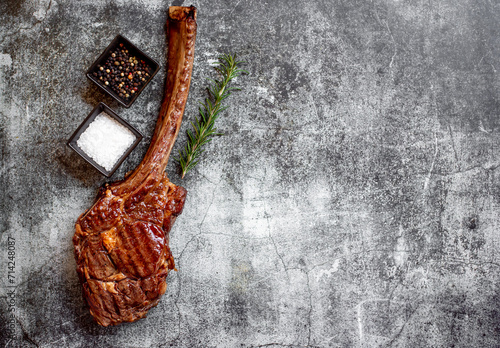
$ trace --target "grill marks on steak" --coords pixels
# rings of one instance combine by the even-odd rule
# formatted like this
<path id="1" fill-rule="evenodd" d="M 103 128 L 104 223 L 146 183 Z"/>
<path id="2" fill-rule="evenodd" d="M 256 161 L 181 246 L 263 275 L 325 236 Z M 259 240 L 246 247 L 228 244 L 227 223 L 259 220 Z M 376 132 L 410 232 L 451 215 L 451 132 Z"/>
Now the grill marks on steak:
<path id="1" fill-rule="evenodd" d="M 95 205 L 79 220 L 74 238 L 78 274 L 83 285 L 83 292 L 92 314 L 100 325 L 106 326 L 126 321 L 132 321 L 142 318 L 151 307 L 155 306 L 166 289 L 165 279 L 169 271 L 174 268 L 174 261 L 168 245 L 168 233 L 174 220 L 182 211 L 186 195 L 186 190 L 169 182 L 165 174 L 162 179 L 153 185 L 147 183 L 125 198 L 114 196 L 110 187 L 106 187 Z"/>
<path id="2" fill-rule="evenodd" d="M 164 172 L 169 155 L 178 133 L 189 89 L 194 53 L 194 44 L 196 33 L 196 9 L 192 7 L 175 7 L 169 7 L 169 15 L 167 23 L 168 51 L 168 69 L 165 93 L 152 142 L 144 159 L 132 174 L 122 181 L 106 185 L 99 191 L 97 199 L 93 206 L 78 218 L 73 239 L 78 274 L 82 284 L 84 297 L 90 308 L 90 312 L 100 325 L 105 326 L 134 321 L 144 317 L 149 309 L 156 305 L 166 290 L 166 278 L 170 270 L 174 269 L 174 260 L 170 251 L 168 234 L 177 216 L 181 214 L 186 196 L 186 189 L 171 183 Z"/>

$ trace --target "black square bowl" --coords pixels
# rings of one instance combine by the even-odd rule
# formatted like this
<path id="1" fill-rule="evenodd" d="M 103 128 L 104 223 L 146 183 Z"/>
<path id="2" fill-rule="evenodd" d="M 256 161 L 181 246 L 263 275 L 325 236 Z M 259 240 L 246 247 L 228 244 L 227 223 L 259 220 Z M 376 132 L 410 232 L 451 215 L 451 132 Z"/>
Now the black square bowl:
<path id="1" fill-rule="evenodd" d="M 67 145 L 77 153 L 100 172 L 107 177 L 111 176 L 142 139 L 142 134 L 120 117 L 110 108 L 102 102 L 98 104 L 80 125 L 68 140 Z M 136 139 L 132 145 L 127 150 L 119 159 L 111 170 L 109 171 L 97 163 L 82 150 L 77 144 L 77 142 L 81 135 L 101 112 L 104 112 L 131 131 L 135 135 Z"/>
<path id="2" fill-rule="evenodd" d="M 121 104 L 127 108 L 131 106 L 144 89 L 149 83 L 159 70 L 159 64 L 134 45 L 127 39 L 121 35 L 117 35 L 95 62 L 91 66 L 87 71 L 86 76 L 105 92 L 111 96 Z M 97 77 L 92 74 L 99 71 L 98 65 L 103 66 L 107 60 L 116 49 L 120 47 L 120 44 L 129 51 L 129 55 L 137 57 L 137 59 L 144 61 L 149 71 L 149 76 L 144 83 L 134 94 L 131 98 L 127 99 L 121 97 Z"/>

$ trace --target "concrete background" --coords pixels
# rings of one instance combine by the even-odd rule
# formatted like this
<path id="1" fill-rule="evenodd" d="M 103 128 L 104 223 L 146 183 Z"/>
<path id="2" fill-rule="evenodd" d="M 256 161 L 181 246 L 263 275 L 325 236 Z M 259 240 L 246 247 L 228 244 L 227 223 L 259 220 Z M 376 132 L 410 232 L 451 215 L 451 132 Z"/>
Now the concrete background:
<path id="1" fill-rule="evenodd" d="M 0 138 L 1 146 L 0 345 L 10 347 L 500 347 L 500 217 L 500 96 L 500 2 L 488 0 L 430 0 L 192 1 L 199 10 L 195 68 L 183 126 L 174 153 L 186 142 L 185 130 L 197 114 L 198 102 L 205 97 L 206 78 L 215 76 L 210 64 L 222 52 L 236 53 L 247 62 L 248 74 L 234 83 L 243 89 L 228 99 L 229 110 L 218 120 L 218 129 L 225 134 L 211 142 L 199 166 L 181 181 L 176 163 L 171 160 L 167 169 L 172 181 L 189 189 L 185 210 L 174 226 L 170 240 L 178 271 L 168 275 L 168 289 L 160 304 L 139 322 L 108 328 L 96 326 L 82 301 L 71 242 L 76 218 L 90 205 L 105 178 L 64 145 L 73 131 L 99 101 L 104 101 L 146 135 L 144 139 L 111 180 L 117 180 L 139 163 L 149 144 L 161 100 L 164 75 L 166 1 L 5 0 L 0 3 Z M 118 105 L 85 79 L 85 70 L 119 32 L 162 63 L 162 70 L 129 110 Z M 15 239 L 15 288 L 8 281 L 8 238 Z M 13 307 L 14 333 L 8 330 Z"/>

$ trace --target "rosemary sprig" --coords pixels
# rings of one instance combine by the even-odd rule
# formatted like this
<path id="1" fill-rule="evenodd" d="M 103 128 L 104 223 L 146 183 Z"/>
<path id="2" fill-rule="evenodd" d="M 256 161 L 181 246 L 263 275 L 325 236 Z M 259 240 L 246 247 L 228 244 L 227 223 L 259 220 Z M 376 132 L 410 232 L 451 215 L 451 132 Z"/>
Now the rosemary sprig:
<path id="1" fill-rule="evenodd" d="M 222 106 L 222 101 L 228 97 L 233 90 L 241 90 L 238 88 L 232 87 L 228 87 L 229 83 L 235 78 L 239 76 L 243 73 L 248 73 L 247 71 L 239 68 L 243 62 L 237 60 L 235 55 L 223 54 L 218 59 L 214 68 L 221 76 L 221 80 L 208 79 L 211 83 L 207 90 L 209 95 L 199 109 L 199 116 L 196 120 L 196 123 L 192 122 L 193 130 L 187 130 L 188 141 L 184 151 L 179 151 L 179 156 L 178 160 L 182 170 L 182 177 L 199 162 L 199 157 L 204 151 L 203 146 L 212 140 L 213 136 L 220 135 L 214 125 L 221 112 L 225 110 L 229 106 Z"/>

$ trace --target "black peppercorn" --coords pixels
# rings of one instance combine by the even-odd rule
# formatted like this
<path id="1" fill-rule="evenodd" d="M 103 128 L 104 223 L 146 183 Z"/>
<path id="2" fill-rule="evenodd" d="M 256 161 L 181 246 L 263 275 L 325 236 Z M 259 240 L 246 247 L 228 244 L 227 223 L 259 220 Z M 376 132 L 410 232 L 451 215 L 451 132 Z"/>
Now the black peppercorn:
<path id="1" fill-rule="evenodd" d="M 147 72 L 152 71 L 145 62 L 132 55 L 124 44 L 120 43 L 118 47 L 108 56 L 103 66 L 98 65 L 97 70 L 92 73 L 93 76 L 98 77 L 104 84 L 104 86 L 114 92 L 120 98 L 127 100 L 133 95 L 137 94 L 139 90 L 147 81 L 147 77 L 151 76 Z"/>

